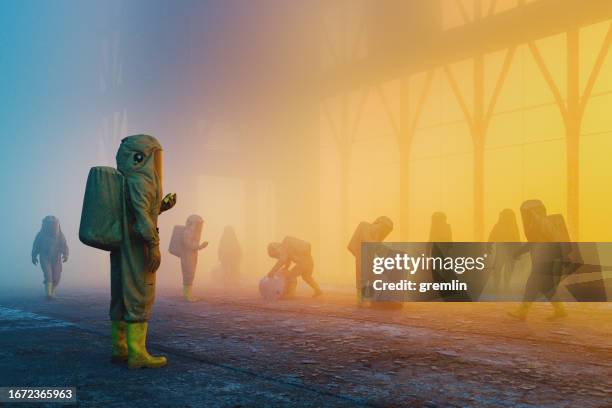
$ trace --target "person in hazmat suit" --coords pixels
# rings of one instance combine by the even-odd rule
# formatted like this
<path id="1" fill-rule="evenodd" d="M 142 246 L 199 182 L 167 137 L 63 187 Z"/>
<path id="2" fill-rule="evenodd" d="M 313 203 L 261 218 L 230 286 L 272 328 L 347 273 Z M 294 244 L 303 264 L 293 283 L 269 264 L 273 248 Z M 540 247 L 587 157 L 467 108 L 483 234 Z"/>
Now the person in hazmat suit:
<path id="1" fill-rule="evenodd" d="M 508 290 L 511 278 L 515 265 L 516 261 L 513 250 L 517 247 L 513 243 L 521 242 L 515 213 L 510 209 L 504 209 L 499 214 L 498 220 L 491 231 L 488 240 L 488 253 L 495 247 L 495 252 L 493 276 L 493 282 L 496 292 L 500 286 L 500 282 L 503 282 L 503 289 Z"/>
<path id="2" fill-rule="evenodd" d="M 182 236 L 182 244 L 180 260 L 183 279 L 183 297 L 188 302 L 195 302 L 199 300 L 192 295 L 193 282 L 197 266 L 198 255 L 198 251 L 208 247 L 208 241 L 200 242 L 204 221 L 200 216 L 195 214 L 188 216 Z"/>
<path id="3" fill-rule="evenodd" d="M 360 307 L 364 305 L 363 298 L 370 282 L 363 281 L 361 274 L 361 244 L 364 242 L 383 242 L 388 235 L 392 232 L 394 226 L 392 220 L 385 216 L 379 216 L 373 223 L 361 222 L 357 227 L 352 236 L 347 248 L 355 258 L 356 285 L 357 303 Z"/>
<path id="4" fill-rule="evenodd" d="M 431 219 L 430 232 L 425 253 L 429 257 L 440 259 L 444 259 L 448 257 L 453 257 L 454 246 L 452 236 L 452 228 L 448 220 L 447 215 L 443 212 L 437 211 L 432 214 Z M 430 267 L 431 278 L 433 282 L 439 284 L 450 283 L 456 278 L 456 274 L 453 270 L 449 270 L 434 262 Z M 431 291 L 430 293 L 440 299 L 446 301 L 470 301 L 471 298 L 469 292 L 465 290 L 444 290 L 442 291 Z"/>
<path id="5" fill-rule="evenodd" d="M 112 323 L 112 337 L 113 343 L 112 362 L 119 362 L 127 360 L 129 368 L 157 368 L 166 365 L 166 358 L 162 356 L 152 356 L 146 350 L 146 339 L 149 319 L 155 296 L 156 273 L 161 261 L 157 223 L 159 213 L 173 207 L 176 201 L 176 194 L 170 194 L 162 200 L 162 147 L 154 137 L 147 135 L 133 135 L 123 139 L 116 155 L 117 170 L 124 176 L 125 195 L 122 228 L 123 237 L 119 249 L 111 251 L 111 293 L 110 316 Z"/>
<path id="6" fill-rule="evenodd" d="M 55 297 L 55 290 L 59 283 L 61 276 L 63 262 L 67 262 L 69 253 L 67 243 L 64 235 L 61 230 L 59 219 L 49 214 L 42 221 L 42 225 L 41 229 L 37 234 L 34 241 L 31 254 L 32 264 L 37 265 L 39 261 L 44 277 L 44 282 L 47 300 Z"/>
<path id="7" fill-rule="evenodd" d="M 275 242 L 268 245 L 268 255 L 273 258 L 277 259 L 276 263 L 267 275 L 269 277 L 273 277 L 278 274 L 285 279 L 285 286 L 283 298 L 289 298 L 293 296 L 297 285 L 297 277 L 301 277 L 314 291 L 313 297 L 319 297 L 322 293 L 319 286 L 312 276 L 314 267 L 314 262 L 311 253 L 311 244 L 298 238 L 288 236 L 280 243 Z"/>
<path id="8" fill-rule="evenodd" d="M 229 281 L 235 281 L 239 278 L 242 255 L 242 251 L 235 231 L 233 227 L 228 225 L 229 226 L 225 226 L 224 230 L 220 239 L 218 250 L 218 260 L 223 272 L 223 278 Z"/>
<path id="9" fill-rule="evenodd" d="M 444 258 L 451 255 L 451 251 L 453 246 L 452 241 L 452 230 L 450 225 L 447 221 L 447 215 L 443 212 L 436 211 L 432 214 L 428 244 L 426 248 L 426 252 L 427 256 L 437 258 Z M 438 268 L 432 268 L 431 272 L 433 281 L 438 283 L 449 282 L 453 277 L 451 272 L 450 275 L 446 270 Z"/>
<path id="10" fill-rule="evenodd" d="M 544 295 L 551 303 L 555 313 L 547 320 L 553 320 L 565 317 L 567 313 L 562 303 L 553 301 L 561 277 L 563 260 L 563 253 L 561 244 L 559 243 L 555 226 L 547 215 L 546 208 L 540 200 L 527 200 L 521 206 L 521 213 L 525 235 L 528 242 L 519 248 L 515 255 L 518 259 L 522 254 L 529 252 L 531 257 L 531 270 L 526 285 L 523 301 L 518 310 L 509 313 L 509 315 L 520 320 L 524 321 L 532 304 L 540 295 Z"/>

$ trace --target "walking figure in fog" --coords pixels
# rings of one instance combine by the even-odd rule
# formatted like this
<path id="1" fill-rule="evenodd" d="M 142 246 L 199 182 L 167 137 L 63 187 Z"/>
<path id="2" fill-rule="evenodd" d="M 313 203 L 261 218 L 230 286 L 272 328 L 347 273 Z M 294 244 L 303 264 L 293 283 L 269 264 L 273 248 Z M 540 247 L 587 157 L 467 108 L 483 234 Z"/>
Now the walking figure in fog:
<path id="1" fill-rule="evenodd" d="M 529 252 L 531 257 L 531 271 L 525 287 L 524 299 L 517 311 L 508 314 L 520 320 L 525 320 L 532 304 L 541 294 L 550 301 L 555 313 L 548 320 L 553 320 L 565 317 L 567 313 L 562 303 L 553 300 L 561 277 L 563 257 L 563 251 L 558 232 L 560 228 L 551 220 L 560 218 L 555 215 L 547 216 L 546 208 L 540 200 L 528 200 L 521 205 L 521 213 L 525 235 L 528 241 L 514 255 L 518 257 L 525 253 Z"/>
<path id="2" fill-rule="evenodd" d="M 353 234 L 347 248 L 355 258 L 355 272 L 356 288 L 357 306 L 361 307 L 364 306 L 364 299 L 370 283 L 367 279 L 362 279 L 361 264 L 361 244 L 364 242 L 383 242 L 388 235 L 392 232 L 394 226 L 392 220 L 385 216 L 380 216 L 372 223 L 362 222 L 358 225 Z"/>
<path id="3" fill-rule="evenodd" d="M 31 256 L 33 265 L 37 265 L 40 260 L 40 265 L 43 272 L 46 295 L 47 299 L 51 299 L 55 297 L 55 290 L 59 283 L 61 276 L 63 262 L 67 262 L 69 251 L 65 237 L 61 230 L 59 219 L 54 216 L 48 215 L 42 221 L 42 226 L 34 241 Z"/>

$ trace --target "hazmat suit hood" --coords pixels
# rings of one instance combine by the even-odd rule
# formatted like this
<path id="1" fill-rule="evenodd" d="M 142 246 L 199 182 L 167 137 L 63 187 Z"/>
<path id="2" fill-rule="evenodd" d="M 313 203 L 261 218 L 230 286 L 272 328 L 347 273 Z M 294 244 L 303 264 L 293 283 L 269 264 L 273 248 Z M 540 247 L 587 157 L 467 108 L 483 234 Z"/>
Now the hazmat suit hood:
<path id="1" fill-rule="evenodd" d="M 529 242 L 541 242 L 546 241 L 541 227 L 542 221 L 547 215 L 546 209 L 543 203 L 539 200 L 526 200 L 521 206 L 521 214 L 525 235 Z"/>
<path id="2" fill-rule="evenodd" d="M 134 231 L 145 241 L 152 245 L 160 243 L 157 228 L 157 219 L 160 209 L 163 194 L 162 187 L 162 148 L 159 142 L 153 136 L 141 134 L 126 137 L 122 141 L 116 156 L 117 168 L 124 177 L 126 182 L 127 196 L 131 211 L 134 218 Z M 127 220 L 128 225 L 133 221 Z"/>
<path id="3" fill-rule="evenodd" d="M 58 218 L 54 216 L 50 215 L 43 218 L 42 222 L 41 231 L 45 236 L 53 237 L 60 234 L 61 230 Z"/>
<path id="4" fill-rule="evenodd" d="M 382 241 L 391 233 L 394 227 L 392 220 L 388 217 L 384 216 L 380 216 L 374 221 L 373 225 L 375 228 L 375 232 L 376 238 Z"/>
<path id="5" fill-rule="evenodd" d="M 198 215 L 194 214 L 188 217 L 185 224 L 186 228 L 194 234 L 194 237 L 196 237 L 199 244 L 199 240 L 201 237 L 204 221 L 202 217 Z"/>
<path id="6" fill-rule="evenodd" d="M 137 175 L 148 178 L 155 181 L 159 186 L 161 196 L 161 188 L 163 180 L 162 173 L 162 147 L 158 140 L 152 136 L 141 134 L 129 136 L 123 139 L 116 155 L 117 169 L 126 177 Z"/>
<path id="7" fill-rule="evenodd" d="M 202 225 L 204 221 L 201 216 L 193 214 L 188 217 L 186 221 L 186 226 L 187 226 L 194 225 L 192 226 Z"/>
<path id="8" fill-rule="evenodd" d="M 498 220 L 491 234 L 491 241 L 500 242 L 516 242 L 520 240 L 520 236 L 515 213 L 512 209 L 505 209 L 500 212 Z"/>
<path id="9" fill-rule="evenodd" d="M 498 223 L 505 226 L 509 226 L 516 225 L 516 217 L 513 210 L 511 209 L 505 209 L 500 212 L 498 219 Z"/>
<path id="10" fill-rule="evenodd" d="M 445 213 L 441 212 L 433 212 L 431 220 L 431 224 L 429 240 L 431 242 L 452 242 L 452 235 L 451 228 L 447 221 L 447 217 Z"/>
<path id="11" fill-rule="evenodd" d="M 277 258 L 280 256 L 281 250 L 281 243 L 275 242 L 268 244 L 267 251 L 269 256 L 273 258 Z"/>

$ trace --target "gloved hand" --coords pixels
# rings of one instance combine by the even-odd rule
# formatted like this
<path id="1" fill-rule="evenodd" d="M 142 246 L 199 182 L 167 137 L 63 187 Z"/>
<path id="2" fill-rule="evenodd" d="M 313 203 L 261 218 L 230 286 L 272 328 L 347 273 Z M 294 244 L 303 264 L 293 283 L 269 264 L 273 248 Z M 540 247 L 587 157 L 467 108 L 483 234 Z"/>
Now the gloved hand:
<path id="1" fill-rule="evenodd" d="M 177 201 L 177 197 L 176 193 L 168 193 L 164 198 L 161 203 L 159 212 L 160 214 L 174 207 Z"/>
<path id="2" fill-rule="evenodd" d="M 62 255 L 62 261 L 63 263 L 67 262 L 68 258 L 67 255 Z"/>
<path id="3" fill-rule="evenodd" d="M 208 241 L 205 241 L 198 247 L 198 251 L 199 250 L 203 249 L 207 247 L 209 243 Z"/>
<path id="4" fill-rule="evenodd" d="M 147 264 L 148 268 L 151 273 L 155 273 L 159 267 L 161 260 L 161 256 L 159 246 L 159 244 L 153 244 L 148 247 L 148 255 Z"/>
<path id="5" fill-rule="evenodd" d="M 37 266 L 36 265 L 38 264 L 38 260 L 37 257 L 32 257 L 32 261 L 33 265 Z"/>

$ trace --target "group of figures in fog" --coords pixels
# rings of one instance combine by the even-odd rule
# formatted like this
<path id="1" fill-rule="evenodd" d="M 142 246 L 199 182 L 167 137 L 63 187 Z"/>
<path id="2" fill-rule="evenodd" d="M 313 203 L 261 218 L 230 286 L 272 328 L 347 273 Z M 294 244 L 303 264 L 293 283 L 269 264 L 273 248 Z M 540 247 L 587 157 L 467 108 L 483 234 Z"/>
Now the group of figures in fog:
<path id="1" fill-rule="evenodd" d="M 112 343 L 111 362 L 127 363 L 130 368 L 156 368 L 166 365 L 166 357 L 149 355 L 146 348 L 148 324 L 155 298 L 156 273 L 161 261 L 158 216 L 176 205 L 176 194 L 163 195 L 162 148 L 157 139 L 148 135 L 136 135 L 123 138 L 116 155 L 117 167 L 92 167 L 88 176 L 78 237 L 86 245 L 110 252 L 111 299 L 109 310 Z M 509 285 L 517 259 L 524 253 L 531 254 L 531 271 L 525 287 L 524 301 L 517 311 L 510 313 L 514 317 L 524 320 L 532 302 L 542 294 L 551 301 L 555 310 L 553 318 L 564 317 L 566 313 L 562 304 L 553 301 L 558 282 L 551 270 L 563 255 L 557 242 L 570 242 L 562 215 L 548 215 L 543 204 L 537 200 L 528 200 L 520 208 L 527 243 L 520 246 L 520 252 L 507 243 L 521 242 L 515 214 L 510 208 L 503 210 L 489 237 L 489 251 L 494 245 L 496 253 L 493 282 L 496 287 Z M 323 292 L 313 277 L 315 266 L 309 241 L 287 235 L 281 242 L 269 243 L 267 253 L 276 263 L 260 282 L 260 293 L 267 299 L 290 298 L 294 296 L 299 276 L 312 290 L 315 298 Z M 58 219 L 53 216 L 46 216 L 32 247 L 32 263 L 41 265 L 47 298 L 53 298 L 61 277 L 62 263 L 68 261 L 68 247 Z M 174 227 L 168 252 L 180 258 L 184 300 L 191 302 L 197 300 L 192 293 L 199 252 L 209 245 L 202 239 L 204 220 L 200 215 L 190 215 L 184 225 Z M 371 222 L 360 222 L 346 247 L 355 259 L 356 298 L 360 307 L 370 306 L 363 298 L 369 284 L 361 275 L 362 243 L 384 241 L 394 229 L 393 221 L 384 215 Z M 226 225 L 219 242 L 217 270 L 229 279 L 237 279 L 240 273 L 242 250 L 234 229 Z M 452 243 L 452 232 L 445 213 L 437 212 L 432 215 L 429 242 Z M 532 245 L 545 242 L 548 246 Z"/>
<path id="2" fill-rule="evenodd" d="M 494 292 L 498 293 L 508 290 L 516 265 L 524 254 L 530 254 L 531 267 L 525 286 L 522 304 L 517 310 L 507 313 L 511 316 L 520 320 L 525 320 L 533 302 L 542 296 L 551 302 L 554 312 L 549 319 L 554 320 L 568 316 L 563 303 L 555 300 L 562 274 L 567 272 L 567 266 L 580 264 L 580 254 L 576 245 L 572 244 L 563 216 L 559 214 L 549 215 L 543 203 L 539 200 L 527 200 L 521 205 L 520 210 L 526 242 L 522 244 L 515 212 L 511 209 L 502 210 L 488 238 L 487 253 L 495 252 L 494 261 L 489 270 Z M 393 223 L 389 218 L 382 216 L 371 223 L 363 222 L 358 225 L 348 246 L 349 251 L 355 256 L 357 299 L 358 306 L 373 306 L 364 300 L 372 283 L 363 279 L 361 265 L 362 259 L 361 242 L 383 242 L 393 229 Z M 427 251 L 427 255 L 443 255 L 444 249 L 452 247 L 452 230 L 445 213 L 435 211 L 432 215 Z M 432 279 L 437 282 L 448 280 L 436 270 L 432 270 Z M 388 302 L 389 306 L 402 306 L 394 302 Z M 459 296 L 454 296 L 454 300 L 467 300 Z"/>

